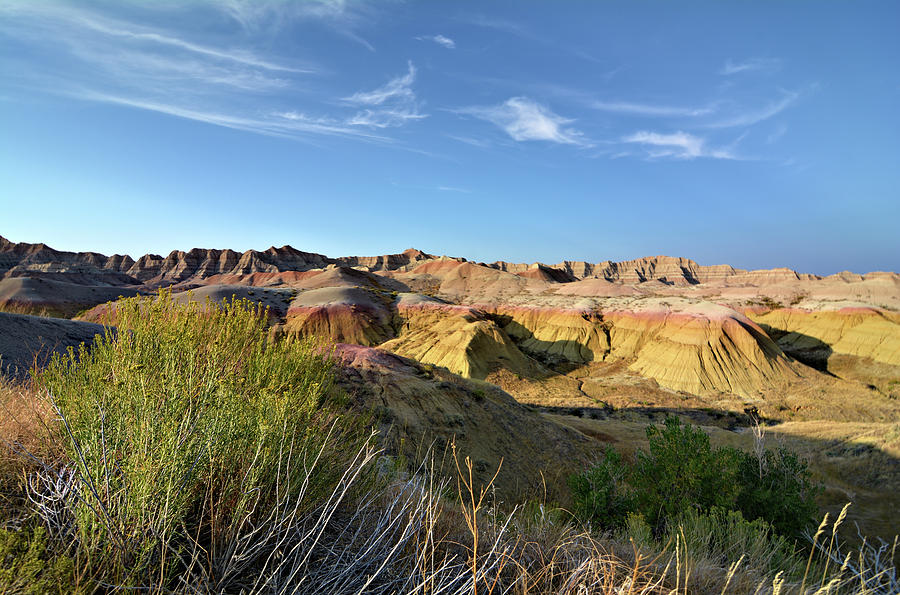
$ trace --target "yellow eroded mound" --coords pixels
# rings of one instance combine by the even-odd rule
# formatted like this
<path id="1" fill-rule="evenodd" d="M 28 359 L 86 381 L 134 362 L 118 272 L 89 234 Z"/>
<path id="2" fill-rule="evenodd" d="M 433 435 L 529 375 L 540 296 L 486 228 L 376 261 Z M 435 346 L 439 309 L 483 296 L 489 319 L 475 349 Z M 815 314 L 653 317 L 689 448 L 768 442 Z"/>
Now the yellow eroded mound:
<path id="1" fill-rule="evenodd" d="M 723 307 L 706 304 L 701 308 L 689 308 L 677 311 L 663 310 L 645 310 L 610 312 L 604 316 L 613 324 L 610 331 L 612 355 L 633 360 L 629 368 L 667 387 L 698 394 L 713 391 L 729 392 L 748 397 L 754 397 L 796 375 L 779 347 L 754 323 L 738 313 Z"/>
<path id="2" fill-rule="evenodd" d="M 502 367 L 521 374 L 532 374 L 535 370 L 535 364 L 526 357 L 497 325 L 478 310 L 463 307 L 425 304 L 425 305 L 399 308 L 399 315 L 402 321 L 400 337 L 382 344 L 383 348 L 424 363 L 445 367 L 452 372 L 468 378 L 484 379 L 494 368 Z"/>
<path id="3" fill-rule="evenodd" d="M 610 351 L 608 328 L 599 314 L 584 311 L 547 308 L 496 308 L 492 312 L 496 321 L 511 338 L 515 339 L 520 349 L 528 353 L 553 359 L 560 359 L 579 364 L 603 360 Z"/>
<path id="4" fill-rule="evenodd" d="M 306 291 L 300 294 L 294 299 L 287 313 L 285 329 L 288 333 L 304 336 L 321 336 L 340 343 L 350 343 L 368 346 L 377 345 L 394 335 L 391 326 L 391 313 L 388 307 L 372 293 L 362 288 L 324 288 Z"/>
<path id="5" fill-rule="evenodd" d="M 838 310 L 813 312 L 796 309 L 780 309 L 763 314 L 749 315 L 757 322 L 775 333 L 786 333 L 777 340 L 785 350 L 814 350 L 818 348 L 829 349 L 834 353 L 867 358 L 890 365 L 900 366 L 900 315 L 873 308 L 845 308 Z"/>

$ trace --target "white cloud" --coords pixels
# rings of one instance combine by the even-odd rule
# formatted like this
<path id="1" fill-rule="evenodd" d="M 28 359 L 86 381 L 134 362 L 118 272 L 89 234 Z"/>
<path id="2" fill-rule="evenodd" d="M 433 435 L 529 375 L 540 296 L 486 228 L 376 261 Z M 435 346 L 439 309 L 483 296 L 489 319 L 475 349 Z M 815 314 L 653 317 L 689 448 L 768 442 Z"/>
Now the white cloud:
<path id="1" fill-rule="evenodd" d="M 799 99 L 801 93 L 789 91 L 782 91 L 782 97 L 778 100 L 771 103 L 759 109 L 747 111 L 738 114 L 730 118 L 707 124 L 708 127 L 715 128 L 723 128 L 732 127 L 749 126 L 768 119 L 778 114 L 789 107 Z"/>
<path id="2" fill-rule="evenodd" d="M 188 87 L 195 90 L 205 86 L 225 86 L 237 90 L 257 93 L 288 88 L 291 82 L 288 78 L 274 77 L 261 70 L 220 64 L 214 61 L 123 49 L 113 52 L 105 51 L 103 47 L 78 46 L 72 48 L 72 53 L 85 61 L 108 72 L 116 82 L 141 87 L 168 87 L 169 94 L 186 91 Z"/>
<path id="3" fill-rule="evenodd" d="M 365 107 L 347 120 L 346 124 L 352 126 L 364 126 L 374 128 L 383 128 L 400 126 L 410 121 L 424 118 L 428 115 L 420 113 L 416 96 L 412 88 L 417 72 L 411 60 L 408 64 L 408 70 L 406 74 L 392 79 L 382 86 L 372 91 L 358 92 L 344 99 L 346 103 Z"/>
<path id="4" fill-rule="evenodd" d="M 492 123 L 503 129 L 510 137 L 517 141 L 531 141 L 535 140 L 583 146 L 591 145 L 578 130 L 565 126 L 575 121 L 555 114 L 547 108 L 526 97 L 514 97 L 499 105 L 483 107 L 473 107 L 456 110 L 458 113 L 470 115 Z"/>
<path id="5" fill-rule="evenodd" d="M 616 102 L 594 101 L 589 104 L 593 109 L 616 113 L 630 114 L 642 116 L 661 117 L 697 117 L 712 114 L 716 109 L 712 106 L 708 106 L 695 108 L 661 105 L 643 104 L 627 102 Z"/>
<path id="6" fill-rule="evenodd" d="M 769 144 L 773 144 L 780 140 L 786 133 L 788 129 L 787 125 L 782 123 L 773 131 L 767 136 L 766 143 Z"/>
<path id="7" fill-rule="evenodd" d="M 416 37 L 417 40 L 426 41 L 431 41 L 440 45 L 448 49 L 456 49 L 456 44 L 454 40 L 443 35 L 439 34 L 432 36 L 420 36 Z"/>
<path id="8" fill-rule="evenodd" d="M 367 110 L 369 109 L 358 112 L 344 122 L 350 126 L 364 126 L 372 128 L 385 128 L 402 126 L 410 121 L 427 118 L 427 114 L 421 114 L 407 110 Z"/>
<path id="9" fill-rule="evenodd" d="M 219 7 L 235 20 L 247 29 L 253 29 L 274 22 L 282 21 L 288 18 L 301 18 L 330 20 L 351 19 L 353 14 L 349 9 L 347 0 L 307 0 L 300 2 L 286 2 L 279 0 L 215 0 L 210 3 Z"/>
<path id="10" fill-rule="evenodd" d="M 314 136 L 334 136 L 376 142 L 393 143 L 378 131 L 423 118 L 411 86 L 417 73 L 410 62 L 408 72 L 374 91 L 357 93 L 336 110 L 333 96 L 298 89 L 297 74 L 313 72 L 310 68 L 295 67 L 296 59 L 287 64 L 274 57 L 249 49 L 265 45 L 251 42 L 262 34 L 236 35 L 234 45 L 220 47 L 208 37 L 180 28 L 150 28 L 144 22 L 157 22 L 179 16 L 180 7 L 154 4 L 139 8 L 145 19 L 139 20 L 128 10 L 104 15 L 87 8 L 59 3 L 5 4 L 0 0 L 0 35 L 13 37 L 29 47 L 49 49 L 66 57 L 64 68 L 31 69 L 24 53 L 8 58 L 15 65 L 16 83 L 52 94 L 87 101 L 133 108 L 242 131 L 309 141 Z"/>
<path id="11" fill-rule="evenodd" d="M 324 135 L 358 137 L 374 141 L 391 142 L 388 138 L 371 134 L 346 126 L 335 120 L 326 118 L 313 118 L 297 112 L 287 112 L 273 113 L 268 117 L 256 117 L 241 115 L 196 107 L 186 107 L 170 102 L 147 100 L 112 94 L 89 91 L 76 91 L 67 94 L 77 99 L 118 105 L 161 113 L 177 117 L 259 134 L 297 138 L 309 133 Z"/>
<path id="12" fill-rule="evenodd" d="M 664 134 L 647 131 L 640 131 L 622 138 L 622 142 L 644 145 L 649 157 L 655 158 L 694 159 L 700 157 L 704 157 L 720 159 L 737 159 L 729 148 L 707 148 L 705 139 L 688 133 L 679 131 L 674 133 Z"/>
<path id="13" fill-rule="evenodd" d="M 349 97 L 345 98 L 345 101 L 356 104 L 369 105 L 380 105 L 392 100 L 415 100 L 415 95 L 411 87 L 415 79 L 417 71 L 411 61 L 408 64 L 408 72 L 404 75 L 392 79 L 384 85 L 372 91 L 364 92 L 358 92 Z"/>
<path id="14" fill-rule="evenodd" d="M 259 58 L 249 51 L 235 50 L 230 51 L 206 46 L 190 42 L 174 37 L 156 32 L 136 31 L 125 28 L 115 28 L 107 25 L 102 22 L 82 17 L 80 23 L 95 31 L 109 35 L 128 38 L 138 41 L 148 41 L 158 44 L 171 46 L 209 57 L 230 61 L 248 66 L 252 66 L 274 71 L 281 71 L 301 73 L 310 73 L 315 71 L 309 69 L 294 68 L 278 64 Z"/>
<path id="15" fill-rule="evenodd" d="M 103 37 L 125 39 L 137 47 L 142 45 L 161 46 L 186 51 L 198 57 L 210 58 L 243 66 L 275 71 L 298 73 L 315 73 L 315 68 L 289 66 L 265 59 L 248 50 L 220 48 L 183 39 L 172 33 L 153 29 L 142 25 L 99 15 L 92 10 L 50 3 L 30 3 L 26 5 L 0 5 L 0 13 L 20 19 L 18 28 L 11 18 L 7 23 L 7 32 L 19 36 L 28 36 L 36 31 L 59 36 L 60 40 L 74 46 L 85 45 L 99 45 L 104 42 Z M 26 28 L 20 28 L 24 22 Z"/>
<path id="16" fill-rule="evenodd" d="M 367 1 L 361 0 L 231 0 L 206 0 L 207 4 L 213 8 L 222 11 L 245 29 L 252 32 L 264 32 L 278 29 L 289 23 L 300 20 L 316 20 L 331 28 L 334 32 L 362 45 L 371 51 L 375 51 L 374 47 L 355 31 L 374 19 L 374 12 Z"/>
<path id="17" fill-rule="evenodd" d="M 731 60 L 726 60 L 725 65 L 720 69 L 719 74 L 727 76 L 750 71 L 766 71 L 770 72 L 779 69 L 781 65 L 781 61 L 777 59 L 763 58 L 754 58 L 739 62 L 734 62 Z"/>
<path id="18" fill-rule="evenodd" d="M 486 148 L 491 146 L 490 140 L 474 138 L 465 136 L 451 135 L 446 135 L 451 139 L 473 146 L 480 148 Z"/>

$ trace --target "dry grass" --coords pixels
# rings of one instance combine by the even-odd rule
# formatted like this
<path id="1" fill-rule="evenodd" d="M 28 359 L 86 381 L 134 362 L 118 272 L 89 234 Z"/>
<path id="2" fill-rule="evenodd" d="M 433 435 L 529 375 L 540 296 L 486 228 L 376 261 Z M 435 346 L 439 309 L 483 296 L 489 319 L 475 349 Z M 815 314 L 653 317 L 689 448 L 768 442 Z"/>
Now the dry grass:
<path id="1" fill-rule="evenodd" d="M 59 445 L 55 438 L 53 416 L 49 403 L 44 399 L 26 382 L 17 382 L 0 375 L 0 507 L 15 507 L 20 504 L 25 474 L 34 470 L 39 463 L 58 459 L 61 455 Z"/>
<path id="2" fill-rule="evenodd" d="M 70 318 L 83 308 L 79 307 L 57 308 L 39 304 L 37 305 L 24 302 L 12 301 L 4 301 L 0 303 L 0 312 L 15 314 L 31 315 L 36 316 L 54 318 Z"/>
<path id="3" fill-rule="evenodd" d="M 325 594 L 370 593 L 475 595 L 598 594 L 616 595 L 703 593 L 889 593 L 897 586 L 892 551 L 881 546 L 847 556 L 838 543 L 836 526 L 823 522 L 803 573 L 807 557 L 792 560 L 788 573 L 757 563 L 771 554 L 763 541 L 735 551 L 711 549 L 703 536 L 703 524 L 684 525 L 661 543 L 635 529 L 618 535 L 598 534 L 575 526 L 566 512 L 536 502 L 505 510 L 492 499 L 490 484 L 483 490 L 472 485 L 466 462 L 459 463 L 455 495 L 448 480 L 441 480 L 425 467 L 408 479 L 388 480 L 378 487 L 354 493 L 380 452 L 367 444 L 351 460 L 332 491 L 312 510 L 299 505 L 304 495 L 284 492 L 257 524 L 237 533 L 229 546 L 211 558 L 200 542 L 190 549 L 175 591 L 207 594 L 241 589 L 248 593 L 288 592 Z M 64 526 L 71 521 L 79 482 L 69 469 L 34 468 L 30 477 L 32 501 L 57 539 L 72 535 Z M 39 436 L 48 412 L 43 404 L 18 385 L 3 386 L 4 402 L 20 403 L 20 425 L 3 425 L 4 438 L 27 437 L 23 425 L 30 423 Z M 280 474 L 315 473 L 315 466 L 293 470 L 290 456 Z M 84 593 L 104 586 L 80 576 L 77 583 Z M 157 585 L 147 576 L 151 592 L 172 592 Z M 28 443 L 41 448 L 41 441 Z"/>

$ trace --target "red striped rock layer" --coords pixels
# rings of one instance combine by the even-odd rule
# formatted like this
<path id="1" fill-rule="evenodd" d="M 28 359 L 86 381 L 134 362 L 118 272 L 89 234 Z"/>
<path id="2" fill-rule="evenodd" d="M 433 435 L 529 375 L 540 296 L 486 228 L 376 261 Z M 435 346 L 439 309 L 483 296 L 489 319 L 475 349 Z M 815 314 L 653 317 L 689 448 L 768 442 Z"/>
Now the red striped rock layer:
<path id="1" fill-rule="evenodd" d="M 360 288 L 337 288 L 330 287 L 309 290 L 301 293 L 292 301 L 287 313 L 284 330 L 290 333 L 305 336 L 325 337 L 334 342 L 351 343 L 367 346 L 378 345 L 393 337 L 392 312 L 385 302 L 373 292 Z"/>

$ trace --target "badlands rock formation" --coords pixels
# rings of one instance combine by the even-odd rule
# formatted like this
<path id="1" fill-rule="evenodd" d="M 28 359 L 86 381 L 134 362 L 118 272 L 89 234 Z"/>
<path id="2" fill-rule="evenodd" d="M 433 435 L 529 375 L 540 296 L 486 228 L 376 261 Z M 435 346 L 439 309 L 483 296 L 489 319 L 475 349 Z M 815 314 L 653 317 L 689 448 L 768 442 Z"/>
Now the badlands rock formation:
<path id="1" fill-rule="evenodd" d="M 467 378 L 484 379 L 494 369 L 501 367 L 522 374 L 539 373 L 539 365 L 522 354 L 510 338 L 482 311 L 469 307 L 453 305 L 415 294 L 401 294 L 396 304 L 397 314 L 401 331 L 398 338 L 383 344 L 384 348 L 425 363 L 440 366 Z"/>
<path id="2" fill-rule="evenodd" d="M 745 271 L 726 265 L 704 266 L 688 259 L 660 256 L 619 262 L 479 263 L 412 250 L 393 255 L 333 258 L 284 246 L 261 251 L 193 250 L 137 257 L 56 251 L 43 244 L 16 244 L 0 238 L 0 371 L 20 375 L 53 352 L 88 341 L 114 322 L 118 296 L 151 295 L 165 287 L 178 301 L 217 304 L 235 299 L 250 300 L 267 309 L 274 334 L 318 337 L 330 342 L 344 403 L 379 427 L 386 454 L 419 464 L 430 447 L 437 465 L 448 464 L 450 444 L 472 459 L 477 481 L 486 482 L 503 461 L 496 494 L 507 502 L 530 496 L 565 503 L 565 478 L 597 454 L 598 440 L 629 452 L 643 437 L 646 424 L 673 412 L 708 427 L 715 426 L 722 443 L 751 440 L 749 414 L 782 423 L 770 429 L 854 437 L 800 441 L 816 458 L 816 469 L 841 469 L 828 480 L 827 503 L 841 507 L 849 498 L 880 515 L 870 526 L 888 536 L 896 532 L 897 483 L 895 469 L 900 411 L 900 274 L 886 272 L 816 276 L 783 269 Z"/>
<path id="3" fill-rule="evenodd" d="M 96 335 L 105 333 L 103 325 L 68 320 L 0 312 L 0 373 L 16 377 L 24 377 L 34 365 L 40 366 L 46 363 L 54 353 L 63 353 L 69 348 L 76 348 L 83 343 L 90 343 Z"/>
<path id="4" fill-rule="evenodd" d="M 817 311 L 797 308 L 785 308 L 750 314 L 771 336 L 776 337 L 779 345 L 788 352 L 814 359 L 818 358 L 827 360 L 831 353 L 867 358 L 893 366 L 900 366 L 900 313 L 888 311 L 863 304 L 839 303 L 826 305 Z"/>
<path id="5" fill-rule="evenodd" d="M 384 299 L 368 288 L 340 287 L 324 287 L 304 291 L 298 294 L 290 304 L 285 328 L 288 332 L 304 335 L 322 336 L 341 343 L 354 343 L 359 345 L 372 346 L 383 343 L 394 335 L 391 325 L 393 313 Z"/>
<path id="6" fill-rule="evenodd" d="M 503 470 L 496 479 L 497 496 L 515 502 L 525 497 L 568 500 L 563 487 L 567 476 L 578 470 L 591 460 L 597 443 L 567 426 L 550 421 L 544 416 L 523 406 L 507 393 L 491 385 L 466 380 L 443 370 L 431 368 L 381 349 L 339 344 L 334 351 L 339 364 L 338 384 L 351 398 L 354 407 L 374 414 L 389 454 L 413 461 L 422 460 L 423 451 L 431 448 L 436 466 L 454 475 L 449 446 L 455 442 L 458 452 L 473 459 L 476 482 L 486 484 L 498 469 Z"/>
<path id="7" fill-rule="evenodd" d="M 284 332 L 386 350 L 467 378 L 529 382 L 548 391 L 570 390 L 573 401 L 602 403 L 597 386 L 620 382 L 602 375 L 614 368 L 653 383 L 661 393 L 689 395 L 735 409 L 750 404 L 785 416 L 780 396 L 802 392 L 798 387 L 829 386 L 814 407 L 790 406 L 797 416 L 828 411 L 836 375 L 844 380 L 843 393 L 872 399 L 872 416 L 891 416 L 890 394 L 900 376 L 900 276 L 894 273 L 842 274 L 820 277 L 784 269 L 745 271 L 726 265 L 702 266 L 689 259 L 660 256 L 620 262 L 478 263 L 411 250 L 386 256 L 333 258 L 284 246 L 261 251 L 199 250 L 132 257 L 56 251 L 43 244 L 16 244 L 0 238 L 0 307 L 21 312 L 72 313 L 116 298 L 168 287 L 183 300 L 246 298 L 268 307 L 273 321 Z M 96 321 L 106 305 L 81 316 Z M 878 376 L 878 382 L 864 381 L 869 372 Z M 830 372 L 829 378 L 805 364 Z"/>
<path id="8" fill-rule="evenodd" d="M 648 299 L 630 309 L 609 312 L 605 315 L 611 323 L 610 337 L 613 355 L 633 362 L 630 368 L 671 388 L 697 394 L 709 391 L 728 392 L 748 396 L 797 376 L 788 359 L 776 343 L 754 322 L 726 307 L 708 303 L 670 302 Z"/>

